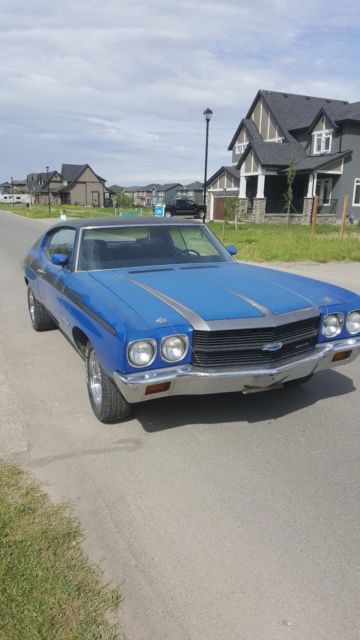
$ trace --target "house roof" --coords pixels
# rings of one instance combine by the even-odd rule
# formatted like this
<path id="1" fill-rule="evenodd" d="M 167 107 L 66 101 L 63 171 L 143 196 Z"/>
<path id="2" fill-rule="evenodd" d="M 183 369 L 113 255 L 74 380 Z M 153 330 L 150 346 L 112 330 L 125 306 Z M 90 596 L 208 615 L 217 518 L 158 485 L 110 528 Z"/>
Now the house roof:
<path id="1" fill-rule="evenodd" d="M 70 183 L 76 181 L 80 175 L 81 175 L 88 165 L 84 164 L 82 165 L 66 164 L 62 164 L 61 171 L 61 173 L 66 181 Z"/>
<path id="2" fill-rule="evenodd" d="M 195 181 L 189 184 L 185 185 L 184 184 L 184 189 L 189 190 L 194 190 L 192 191 L 199 190 L 203 190 L 203 183 L 202 183 L 199 181 Z"/>
<path id="3" fill-rule="evenodd" d="M 309 156 L 305 158 L 296 164 L 295 167 L 297 173 L 318 170 L 334 163 L 337 161 L 341 160 L 350 155 L 351 155 L 352 151 L 351 150 L 347 150 L 343 152 L 339 152 L 332 154 L 325 154 L 313 156 Z"/>
<path id="4" fill-rule="evenodd" d="M 239 171 L 235 166 L 231 165 L 232 166 L 222 166 L 207 180 L 206 185 L 208 185 L 220 175 L 224 172 L 229 174 L 234 177 L 240 180 L 240 176 Z"/>
<path id="5" fill-rule="evenodd" d="M 160 185 L 160 189 L 163 191 L 167 191 L 172 189 L 178 186 L 183 186 L 179 183 L 170 183 L 166 184 Z"/>
<path id="6" fill-rule="evenodd" d="M 74 182 L 79 179 L 82 174 L 86 168 L 89 168 L 99 180 L 105 183 L 107 181 L 93 171 L 89 164 L 78 165 L 72 164 L 62 164 L 61 173 L 66 181 L 70 183 Z"/>
<path id="7" fill-rule="evenodd" d="M 325 98 L 321 98 L 297 94 L 293 94 L 264 90 L 260 90 L 260 95 L 271 111 L 280 125 L 284 127 L 289 131 L 309 127 L 321 108 L 325 109 L 331 119 L 336 120 L 339 115 L 343 113 L 344 107 L 348 105 L 347 101 Z M 252 112 L 250 108 L 248 116 Z"/>
<path id="8" fill-rule="evenodd" d="M 340 114 L 337 118 L 337 122 L 342 122 L 351 121 L 360 122 L 360 100 L 359 102 L 355 102 L 344 107 L 343 111 Z"/>

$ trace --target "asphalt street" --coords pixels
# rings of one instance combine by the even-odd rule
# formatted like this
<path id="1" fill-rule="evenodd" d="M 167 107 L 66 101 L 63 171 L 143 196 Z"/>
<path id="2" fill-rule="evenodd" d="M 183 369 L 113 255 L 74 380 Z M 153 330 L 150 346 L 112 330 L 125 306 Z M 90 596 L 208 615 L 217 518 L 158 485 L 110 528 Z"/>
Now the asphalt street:
<path id="1" fill-rule="evenodd" d="M 119 584 L 123 595 L 119 616 L 126 640 L 359 640 L 360 636 L 360 551 L 359 462 L 360 360 L 334 371 L 320 373 L 303 387 L 244 397 L 236 394 L 209 397 L 177 398 L 147 403 L 138 408 L 130 422 L 108 426 L 99 423 L 91 412 L 85 386 L 82 361 L 58 330 L 39 334 L 31 329 L 26 306 L 26 290 L 19 265 L 26 248 L 49 226 L 49 221 L 33 221 L 0 211 L 0 456 L 18 461 L 41 481 L 54 501 L 71 501 L 85 531 L 85 548 L 91 560 L 102 566 L 105 580 Z M 360 263 L 353 264 L 296 266 L 291 269 L 360 291 Z"/>

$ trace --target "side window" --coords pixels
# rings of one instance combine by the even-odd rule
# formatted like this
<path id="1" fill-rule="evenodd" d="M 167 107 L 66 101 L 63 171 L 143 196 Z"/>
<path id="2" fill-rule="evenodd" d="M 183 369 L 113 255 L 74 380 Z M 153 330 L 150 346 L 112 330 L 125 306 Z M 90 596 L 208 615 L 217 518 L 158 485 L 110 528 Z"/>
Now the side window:
<path id="1" fill-rule="evenodd" d="M 50 260 L 53 254 L 58 253 L 68 256 L 69 262 L 70 262 L 74 248 L 76 231 L 73 229 L 68 228 L 65 228 L 54 231 L 48 238 L 46 242 L 45 249 L 45 253 Z"/>

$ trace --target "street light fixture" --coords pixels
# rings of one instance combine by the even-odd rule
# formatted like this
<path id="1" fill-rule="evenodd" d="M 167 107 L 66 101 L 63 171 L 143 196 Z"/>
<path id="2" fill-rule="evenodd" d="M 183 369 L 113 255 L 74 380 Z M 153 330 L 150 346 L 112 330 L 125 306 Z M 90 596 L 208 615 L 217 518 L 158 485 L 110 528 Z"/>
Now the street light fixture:
<path id="1" fill-rule="evenodd" d="M 49 166 L 46 166 L 47 177 L 47 181 L 48 199 L 48 205 L 49 217 L 51 212 L 50 198 L 50 194 L 49 177 Z"/>
<path id="2" fill-rule="evenodd" d="M 214 112 L 208 107 L 203 113 L 206 123 L 206 134 L 205 153 L 205 157 L 204 180 L 204 184 L 203 188 L 204 192 L 204 200 L 203 202 L 204 206 L 203 223 L 205 223 L 206 217 L 206 211 L 207 207 L 206 200 L 206 193 L 207 173 L 208 151 L 208 143 L 209 127 L 209 123 Z"/>

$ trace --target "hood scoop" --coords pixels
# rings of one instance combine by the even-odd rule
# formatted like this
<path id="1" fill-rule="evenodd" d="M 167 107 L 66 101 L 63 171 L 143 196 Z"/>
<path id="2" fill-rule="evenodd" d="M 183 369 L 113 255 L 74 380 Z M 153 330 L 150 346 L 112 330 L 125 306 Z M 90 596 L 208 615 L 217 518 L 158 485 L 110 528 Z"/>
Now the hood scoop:
<path id="1" fill-rule="evenodd" d="M 129 270 L 128 273 L 131 274 L 151 273 L 156 272 L 167 272 L 175 270 L 172 268 L 165 268 L 159 267 L 161 268 L 149 268 L 143 269 Z"/>
<path id="2" fill-rule="evenodd" d="M 191 265 L 187 266 L 183 266 L 179 267 L 179 269 L 184 270 L 190 270 L 209 269 L 216 269 L 219 267 L 216 265 Z"/>

